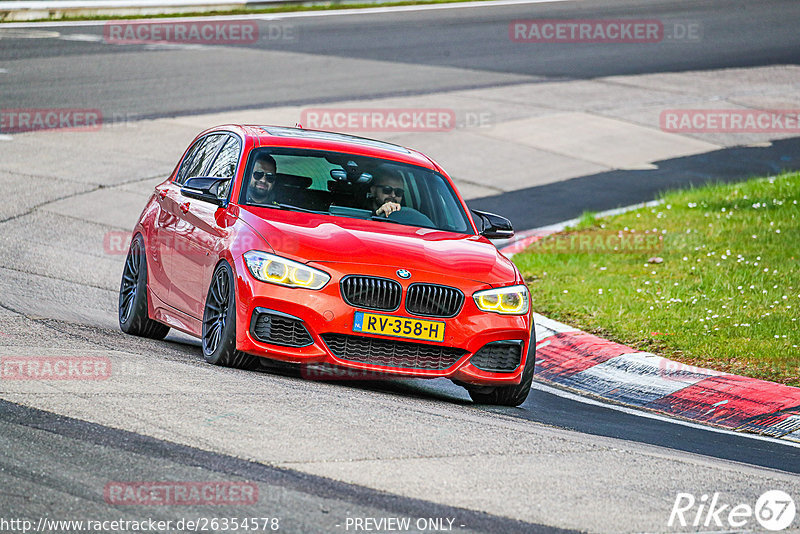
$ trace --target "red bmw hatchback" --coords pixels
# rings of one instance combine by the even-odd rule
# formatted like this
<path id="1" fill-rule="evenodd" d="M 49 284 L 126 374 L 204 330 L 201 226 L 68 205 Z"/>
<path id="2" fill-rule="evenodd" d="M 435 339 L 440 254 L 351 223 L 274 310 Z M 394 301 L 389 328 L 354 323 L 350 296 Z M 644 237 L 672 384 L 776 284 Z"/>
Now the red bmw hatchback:
<path id="1" fill-rule="evenodd" d="M 249 369 L 262 358 L 393 375 L 427 378 L 446 377 L 465 387 L 475 402 L 516 406 L 525 401 L 533 378 L 535 352 L 530 295 L 517 268 L 487 238 L 508 238 L 514 234 L 508 219 L 475 210 L 478 226 L 444 170 L 424 154 L 393 144 L 340 134 L 283 127 L 228 125 L 206 130 L 194 140 L 169 178 L 157 187 L 136 224 L 120 287 L 119 324 L 125 333 L 162 339 L 171 327 L 200 338 L 205 359 L 214 364 Z"/>

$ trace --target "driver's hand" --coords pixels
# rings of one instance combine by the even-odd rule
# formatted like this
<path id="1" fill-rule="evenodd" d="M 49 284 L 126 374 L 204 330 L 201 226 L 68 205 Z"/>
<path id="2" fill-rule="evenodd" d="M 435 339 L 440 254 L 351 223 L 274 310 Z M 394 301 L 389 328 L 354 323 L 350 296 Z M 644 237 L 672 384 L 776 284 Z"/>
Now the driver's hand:
<path id="1" fill-rule="evenodd" d="M 391 202 L 387 202 L 381 206 L 377 211 L 376 209 L 376 215 L 383 215 L 387 217 L 392 212 L 398 211 L 402 208 L 399 203 Z"/>

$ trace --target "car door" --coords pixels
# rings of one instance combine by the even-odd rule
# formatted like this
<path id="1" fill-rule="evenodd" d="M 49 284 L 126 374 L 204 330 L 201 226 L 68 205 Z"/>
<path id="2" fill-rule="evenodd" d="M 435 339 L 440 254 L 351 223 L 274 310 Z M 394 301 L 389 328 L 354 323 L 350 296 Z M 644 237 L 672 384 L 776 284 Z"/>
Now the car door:
<path id="1" fill-rule="evenodd" d="M 148 283 L 150 289 L 158 299 L 167 304 L 171 304 L 169 295 L 171 283 L 170 276 L 170 266 L 173 254 L 175 227 L 178 221 L 178 207 L 179 199 L 175 182 L 180 182 L 181 178 L 187 174 L 192 164 L 193 159 L 206 143 L 208 137 L 204 137 L 195 141 L 186 152 L 175 176 L 171 179 L 155 187 L 155 199 L 157 203 L 157 211 L 149 237 L 147 256 L 149 260 Z"/>
<path id="2" fill-rule="evenodd" d="M 211 134 L 198 139 L 187 153 L 174 179 L 157 187 L 157 197 L 160 208 L 156 225 L 156 235 L 155 244 L 163 275 L 166 282 L 161 284 L 159 298 L 170 306 L 188 313 L 175 298 L 173 288 L 175 278 L 181 274 L 175 270 L 175 258 L 177 254 L 175 242 L 175 233 L 180 229 L 182 210 L 185 206 L 185 200 L 180 193 L 180 187 L 189 177 L 199 175 L 207 166 L 225 139 L 226 134 Z"/>
<path id="3" fill-rule="evenodd" d="M 220 249 L 226 245 L 229 229 L 226 224 L 225 209 L 208 202 L 181 196 L 181 200 L 175 234 L 175 252 L 172 265 L 175 275 L 172 280 L 172 299 L 178 304 L 180 309 L 198 319 L 202 319 L 205 298 L 219 253 Z M 219 149 L 201 175 L 219 178 L 229 179 L 229 186 L 221 190 L 221 196 L 229 198 L 232 183 L 240 161 L 242 142 L 237 136 L 231 134 L 225 136 L 220 144 Z"/>

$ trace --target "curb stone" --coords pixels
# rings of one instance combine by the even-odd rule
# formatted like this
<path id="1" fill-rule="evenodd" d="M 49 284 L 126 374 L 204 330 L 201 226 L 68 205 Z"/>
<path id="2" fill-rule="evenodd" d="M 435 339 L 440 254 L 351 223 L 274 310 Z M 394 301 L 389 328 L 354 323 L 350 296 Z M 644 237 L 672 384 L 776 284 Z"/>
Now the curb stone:
<path id="1" fill-rule="evenodd" d="M 641 408 L 692 421 L 738 431 L 758 434 L 800 443 L 800 389 L 772 382 L 686 365 L 601 338 L 534 313 L 537 347 L 535 379 L 615 403 Z M 509 256 L 522 251 L 534 242 L 577 222 L 572 221 L 519 233 L 516 240 L 500 249 L 503 254 Z"/>

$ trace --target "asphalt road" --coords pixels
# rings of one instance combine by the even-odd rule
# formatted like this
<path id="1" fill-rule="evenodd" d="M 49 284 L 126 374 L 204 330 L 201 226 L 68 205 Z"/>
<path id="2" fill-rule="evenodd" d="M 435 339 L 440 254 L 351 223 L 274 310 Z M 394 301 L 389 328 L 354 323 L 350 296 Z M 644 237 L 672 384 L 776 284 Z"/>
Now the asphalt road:
<path id="1" fill-rule="evenodd" d="M 178 334 L 158 343 L 121 335 L 115 327 L 116 289 L 123 258 L 103 255 L 96 244 L 108 227 L 94 219 L 90 197 L 76 210 L 59 210 L 53 201 L 80 195 L 93 176 L 68 183 L 74 190 L 52 193 L 46 177 L 59 172 L 31 162 L 28 174 L 3 175 L 6 184 L 25 178 L 38 201 L 3 218 L 0 236 L 0 347 L 8 354 L 109 353 L 118 371 L 107 384 L 0 384 L 0 446 L 5 452 L 0 463 L 0 513 L 3 517 L 102 518 L 281 515 L 285 532 L 342 531 L 347 517 L 447 517 L 456 519 L 461 531 L 504 532 L 573 529 L 599 532 L 676 531 L 666 525 L 677 492 L 722 492 L 733 502 L 752 502 L 769 488 L 800 495 L 798 449 L 789 445 L 649 419 L 573 400 L 537 387 L 520 409 L 488 409 L 472 406 L 463 390 L 443 380 L 334 384 L 303 381 L 292 371 L 237 372 L 205 365 L 195 343 Z M 449 90 L 624 74 L 799 63 L 800 41 L 796 28 L 800 5 L 793 2 L 575 2 L 370 15 L 288 18 L 259 24 L 290 26 L 296 37 L 237 47 L 106 44 L 99 25 L 43 29 L 0 29 L 0 91 L 3 108 L 79 107 L 103 109 L 106 116 L 124 118 L 188 116 L 197 113 L 403 94 L 432 94 Z M 673 23 L 699 23 L 703 44 L 673 41 L 649 45 L 558 45 L 534 48 L 508 40 L 508 22 L 523 18 L 614 18 L 656 18 Z M 206 507 L 118 507 L 104 502 L 103 487 L 113 480 L 250 480 L 259 484 L 258 505 L 224 510 Z M 538 194 L 545 213 L 526 225 L 571 216 L 593 196 L 607 194 L 609 203 L 621 201 L 628 170 L 480 200 L 515 218 L 527 217 L 526 195 Z M 161 173 L 131 166 L 133 175 L 97 185 L 96 194 L 124 194 Z M 34 149 L 37 133 L 0 146 L 0 159 L 10 161 Z M 47 160 L 75 168 L 82 163 L 47 147 Z M 120 146 L 120 160 L 132 161 L 140 146 Z M 768 167 L 783 156 L 779 149 L 763 158 Z M 734 158 L 729 151 L 716 160 L 722 168 Z M 561 201 L 573 202 L 568 209 L 546 211 Z M 708 159 L 689 163 L 708 170 Z M 645 188 L 633 197 L 653 196 Z"/>
<path id="2" fill-rule="evenodd" d="M 0 77 L 3 108 L 60 106 L 103 109 L 106 116 L 158 117 L 263 107 L 421 93 L 559 79 L 566 81 L 616 75 L 799 63 L 800 41 L 795 22 L 800 19 L 800 4 L 791 0 L 706 0 L 693 2 L 604 0 L 588 2 L 567 2 L 320 17 L 288 16 L 260 22 L 259 42 L 240 46 L 210 46 L 114 45 L 103 42 L 103 25 L 63 27 L 40 30 L 42 38 L 0 40 L 0 63 L 13 75 Z M 666 26 L 663 42 L 646 44 L 531 44 L 511 42 L 508 24 L 519 19 L 657 19 Z M 671 37 L 677 27 L 697 26 L 699 40 Z"/>

